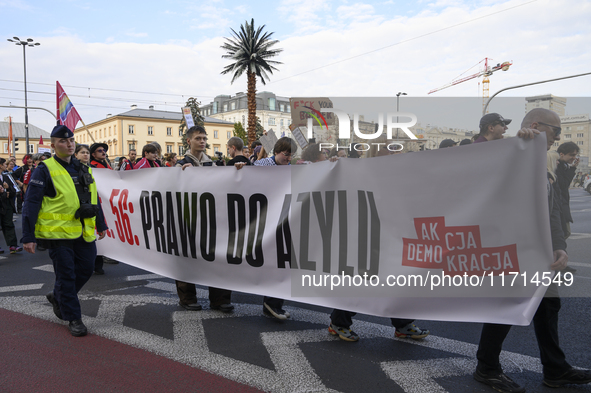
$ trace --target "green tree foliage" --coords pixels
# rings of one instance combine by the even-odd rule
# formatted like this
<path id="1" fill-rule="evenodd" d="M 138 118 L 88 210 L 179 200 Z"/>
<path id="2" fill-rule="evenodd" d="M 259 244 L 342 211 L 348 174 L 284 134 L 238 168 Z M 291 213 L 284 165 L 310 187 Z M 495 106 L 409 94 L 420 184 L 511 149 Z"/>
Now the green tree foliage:
<path id="1" fill-rule="evenodd" d="M 200 104 L 195 98 L 192 97 L 187 100 L 185 107 L 190 107 L 193 119 L 193 122 L 197 125 L 204 126 L 204 117 L 201 115 Z M 183 115 L 179 128 L 179 135 L 182 135 L 181 140 L 183 147 L 185 151 L 188 149 L 188 145 L 186 141 L 186 133 L 188 129 L 185 118 Z M 206 146 L 209 147 L 209 145 Z"/>
<path id="2" fill-rule="evenodd" d="M 256 136 L 256 140 L 257 140 L 263 135 L 265 130 L 261 123 L 260 119 L 257 115 L 256 120 L 256 130 L 255 132 Z"/>
<path id="3" fill-rule="evenodd" d="M 255 28 L 253 18 L 250 22 L 246 21 L 240 28 L 239 32 L 231 29 L 233 37 L 229 38 L 225 38 L 226 42 L 220 47 L 226 51 L 222 58 L 231 59 L 232 63 L 226 66 L 221 73 L 226 74 L 231 73 L 233 76 L 231 84 L 245 72 L 247 76 L 248 122 L 248 144 L 250 145 L 256 138 L 256 80 L 258 76 L 264 85 L 269 78 L 269 75 L 278 70 L 273 64 L 282 64 L 269 58 L 277 56 L 283 49 L 270 49 L 280 41 L 270 39 L 273 33 L 263 32 L 265 25 Z"/>
<path id="4" fill-rule="evenodd" d="M 245 146 L 248 146 L 248 139 L 246 131 L 240 122 L 235 122 L 234 125 L 233 136 L 240 137 L 243 141 Z"/>

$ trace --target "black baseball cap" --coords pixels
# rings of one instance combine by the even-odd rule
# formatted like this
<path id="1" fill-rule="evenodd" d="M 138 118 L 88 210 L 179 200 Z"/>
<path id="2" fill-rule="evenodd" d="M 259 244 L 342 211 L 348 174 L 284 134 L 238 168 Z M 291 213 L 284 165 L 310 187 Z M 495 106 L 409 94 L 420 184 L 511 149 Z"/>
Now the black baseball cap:
<path id="1" fill-rule="evenodd" d="M 480 120 L 480 124 L 479 126 L 481 129 L 493 123 L 497 122 L 501 122 L 506 125 L 510 124 L 512 120 L 510 119 L 504 119 L 500 114 L 496 113 L 491 113 L 484 115 Z"/>

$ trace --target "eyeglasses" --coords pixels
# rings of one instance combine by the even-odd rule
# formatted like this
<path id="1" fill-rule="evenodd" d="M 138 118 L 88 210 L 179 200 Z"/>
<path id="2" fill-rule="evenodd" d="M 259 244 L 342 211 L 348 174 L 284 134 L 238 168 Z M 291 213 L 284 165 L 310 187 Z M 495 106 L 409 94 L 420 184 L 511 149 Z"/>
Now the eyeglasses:
<path id="1" fill-rule="evenodd" d="M 102 149 L 96 149 L 95 152 L 102 153 L 106 152 L 106 150 Z"/>
<path id="2" fill-rule="evenodd" d="M 282 154 L 287 158 L 291 158 L 293 155 L 293 153 L 280 152 L 282 153 L 280 154 Z"/>
<path id="3" fill-rule="evenodd" d="M 561 134 L 561 127 L 551 125 L 546 123 L 540 122 L 539 121 L 536 123 L 547 126 L 553 129 L 555 136 L 557 136 Z"/>

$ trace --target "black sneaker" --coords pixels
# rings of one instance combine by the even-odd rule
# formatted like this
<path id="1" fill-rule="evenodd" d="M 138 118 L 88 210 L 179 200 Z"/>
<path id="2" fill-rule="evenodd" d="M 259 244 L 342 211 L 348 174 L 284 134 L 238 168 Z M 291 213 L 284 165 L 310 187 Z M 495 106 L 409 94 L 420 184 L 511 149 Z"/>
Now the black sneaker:
<path id="1" fill-rule="evenodd" d="M 543 382 L 547 386 L 555 388 L 570 384 L 586 384 L 591 383 L 591 370 L 579 370 L 572 368 L 571 369 L 559 377 L 557 378 L 552 378 L 544 377 Z"/>
<path id="2" fill-rule="evenodd" d="M 525 392 L 525 388 L 515 383 L 512 379 L 502 372 L 497 373 L 493 374 L 485 374 L 481 372 L 477 369 L 474 373 L 473 376 L 476 381 L 486 384 L 492 387 L 493 389 L 503 393 L 520 393 Z"/>
<path id="3" fill-rule="evenodd" d="M 83 323 L 81 319 L 77 319 L 79 320 L 70 321 L 68 327 L 70 332 L 72 336 L 77 337 L 81 337 L 87 335 L 87 329 L 85 325 Z"/>
<path id="4" fill-rule="evenodd" d="M 51 303 L 53 307 L 53 311 L 57 318 L 58 318 L 63 320 L 60 308 L 56 298 L 55 297 L 53 292 L 51 292 L 46 295 L 47 300 Z"/>

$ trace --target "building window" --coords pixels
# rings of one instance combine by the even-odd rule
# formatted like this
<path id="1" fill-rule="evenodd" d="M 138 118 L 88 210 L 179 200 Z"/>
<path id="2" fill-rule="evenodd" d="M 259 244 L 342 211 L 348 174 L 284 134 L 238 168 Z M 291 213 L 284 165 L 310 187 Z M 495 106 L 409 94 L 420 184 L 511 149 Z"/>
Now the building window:
<path id="1" fill-rule="evenodd" d="M 183 136 L 183 132 L 182 128 L 179 127 L 179 137 L 182 137 Z"/>
<path id="2" fill-rule="evenodd" d="M 231 136 L 231 131 L 227 131 L 227 139 L 229 139 L 233 136 Z"/>
<path id="3" fill-rule="evenodd" d="M 34 154 L 34 146 L 33 144 L 29 144 L 29 147 L 28 154 Z"/>
<path id="4" fill-rule="evenodd" d="M 583 146 L 582 145 L 584 144 L 583 141 L 577 141 L 577 145 Z"/>
<path id="5" fill-rule="evenodd" d="M 167 144 L 166 147 L 166 152 L 168 153 L 172 153 L 173 151 L 173 147 L 175 147 L 171 144 Z"/>
<path id="6" fill-rule="evenodd" d="M 585 136 L 584 135 L 583 133 L 577 133 L 577 138 L 581 138 Z"/>
<path id="7" fill-rule="evenodd" d="M 577 130 L 583 130 L 583 126 L 577 126 Z"/>
<path id="8" fill-rule="evenodd" d="M 287 108 L 287 112 L 290 113 L 291 112 L 291 108 L 289 105 L 285 108 Z"/>
<path id="9" fill-rule="evenodd" d="M 111 131 L 112 133 L 111 128 L 112 127 L 109 127 L 109 136 L 113 135 L 112 134 Z"/>
<path id="10" fill-rule="evenodd" d="M 565 139 L 571 139 L 571 134 L 566 134 L 564 135 Z"/>
<path id="11" fill-rule="evenodd" d="M 571 129 L 570 125 L 569 127 L 568 125 L 566 128 L 566 131 L 570 131 Z"/>
<path id="12" fill-rule="evenodd" d="M 284 125 L 284 119 L 281 119 L 280 122 L 280 126 L 283 127 Z"/>
<path id="13" fill-rule="evenodd" d="M 275 109 L 275 104 L 276 102 L 274 97 L 271 97 L 268 99 L 269 109 L 270 110 L 274 111 Z"/>
<path id="14" fill-rule="evenodd" d="M 134 125 L 129 125 L 128 128 L 128 133 L 130 134 L 134 134 Z"/>
<path id="15" fill-rule="evenodd" d="M 219 151 L 219 146 L 214 146 L 214 153 L 220 152 Z"/>
<path id="16" fill-rule="evenodd" d="M 214 139 L 218 139 L 218 131 L 216 130 L 214 130 Z"/>
<path id="17" fill-rule="evenodd" d="M 167 136 L 171 136 L 172 134 L 172 127 L 167 127 Z"/>
<path id="18" fill-rule="evenodd" d="M 115 126 L 117 125 L 113 126 L 113 131 L 116 136 L 117 132 L 117 126 Z"/>
<path id="19" fill-rule="evenodd" d="M 231 103 L 231 110 L 235 110 L 236 108 L 236 102 L 234 101 L 232 102 Z"/>
<path id="20" fill-rule="evenodd" d="M 269 126 L 272 126 L 276 124 L 275 122 L 275 118 L 269 118 L 268 123 Z"/>
<path id="21" fill-rule="evenodd" d="M 229 110 L 227 109 L 228 107 L 227 103 L 223 105 L 223 112 L 227 112 Z"/>
<path id="22" fill-rule="evenodd" d="M 6 153 L 4 154 L 8 153 L 8 143 L 4 143 L 4 146 L 3 153 Z"/>
<path id="23" fill-rule="evenodd" d="M 178 154 L 182 156 L 183 154 L 184 156 L 184 148 L 182 144 L 179 144 L 178 149 Z"/>
<path id="24" fill-rule="evenodd" d="M 135 144 L 133 143 L 129 143 L 128 146 L 128 155 L 130 150 L 135 150 L 136 148 L 135 149 Z"/>
<path id="25" fill-rule="evenodd" d="M 280 104 L 280 111 L 283 112 L 285 111 L 285 106 L 284 104 Z"/>
<path id="26" fill-rule="evenodd" d="M 214 101 L 213 104 L 212 112 L 213 114 L 217 114 L 218 110 L 218 102 Z"/>
<path id="27" fill-rule="evenodd" d="M 148 126 L 148 135 L 153 135 L 153 126 Z"/>
<path id="28" fill-rule="evenodd" d="M 243 114 L 242 119 L 242 124 L 244 127 L 245 123 L 245 117 Z"/>

